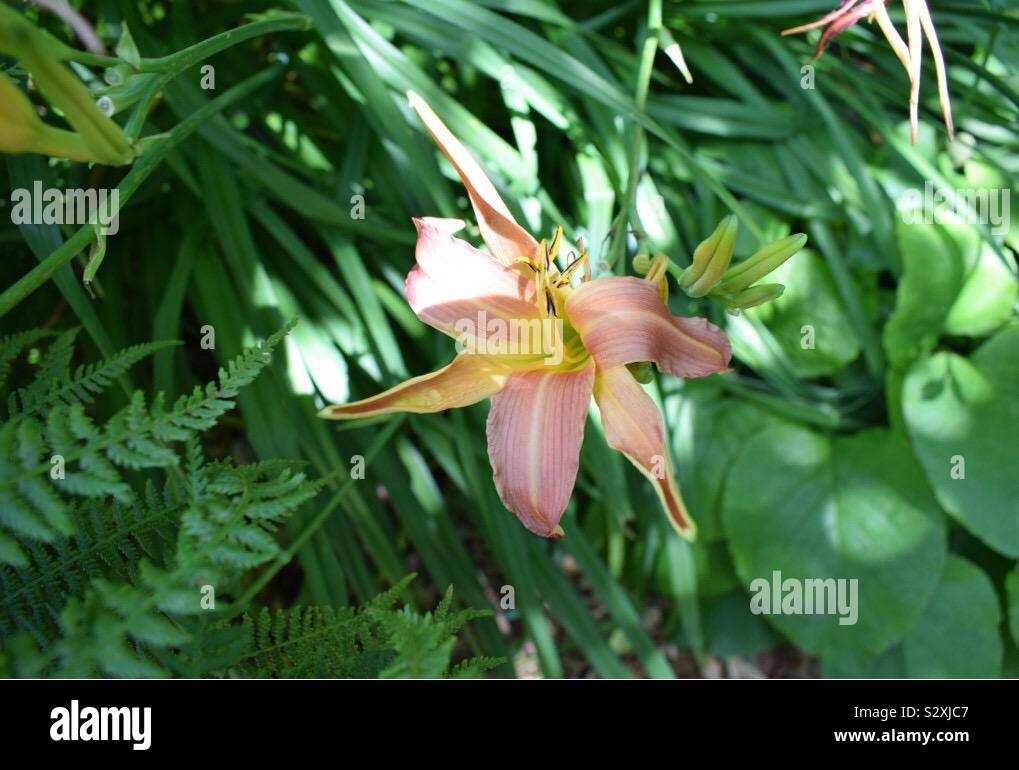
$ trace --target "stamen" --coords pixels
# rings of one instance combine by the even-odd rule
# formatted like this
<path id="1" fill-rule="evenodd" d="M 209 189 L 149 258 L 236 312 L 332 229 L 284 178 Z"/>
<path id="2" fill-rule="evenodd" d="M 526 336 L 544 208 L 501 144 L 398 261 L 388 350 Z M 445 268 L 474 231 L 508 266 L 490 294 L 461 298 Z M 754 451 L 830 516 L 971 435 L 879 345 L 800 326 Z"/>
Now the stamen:
<path id="1" fill-rule="evenodd" d="M 558 291 L 569 284 L 570 277 L 581 265 L 585 265 L 585 281 L 590 273 L 587 252 L 583 250 L 578 257 L 573 250 L 569 254 L 569 264 L 562 272 L 554 271 L 554 262 L 561 248 L 563 237 L 563 228 L 558 225 L 550 242 L 544 239 L 538 244 L 538 260 L 524 259 L 518 260 L 528 265 L 534 273 L 537 302 L 540 316 L 546 320 L 559 317 L 557 303 Z"/>
<path id="2" fill-rule="evenodd" d="M 585 251 L 578 255 L 564 269 L 557 284 L 559 286 L 567 285 L 571 277 L 583 263 L 586 271 L 589 265 L 588 260 L 590 255 Z"/>
<path id="3" fill-rule="evenodd" d="M 559 225 L 556 230 L 549 248 L 549 255 L 551 260 L 556 259 L 560 248 L 563 234 L 563 228 Z"/>

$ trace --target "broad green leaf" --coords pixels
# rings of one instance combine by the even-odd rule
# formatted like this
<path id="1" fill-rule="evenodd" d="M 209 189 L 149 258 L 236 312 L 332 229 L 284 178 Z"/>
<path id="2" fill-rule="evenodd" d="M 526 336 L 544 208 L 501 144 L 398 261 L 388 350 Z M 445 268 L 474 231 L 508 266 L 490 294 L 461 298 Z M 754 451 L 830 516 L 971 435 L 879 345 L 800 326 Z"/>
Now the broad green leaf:
<path id="1" fill-rule="evenodd" d="M 944 330 L 945 324 L 965 281 L 968 266 L 974 263 L 980 247 L 979 236 L 971 229 L 962 225 L 908 224 L 900 222 L 897 229 L 899 245 L 902 253 L 903 267 L 897 291 L 895 309 L 884 330 L 884 348 L 892 365 L 901 368 L 933 350 Z"/>
<path id="2" fill-rule="evenodd" d="M 940 582 L 920 621 L 903 642 L 907 676 L 920 678 L 996 677 L 1001 673 L 1002 643 L 999 631 L 1001 615 L 994 587 L 985 573 L 970 562 L 952 555 L 948 560 Z"/>
<path id="3" fill-rule="evenodd" d="M 880 656 L 862 664 L 836 659 L 825 660 L 823 669 L 826 676 L 881 678 L 993 678 L 1001 675 L 1003 647 L 999 629 L 1001 614 L 993 584 L 981 568 L 955 555 L 949 557 L 934 594 L 919 621 L 903 641 Z"/>
<path id="4" fill-rule="evenodd" d="M 734 463 L 750 438 L 765 428 L 781 424 L 781 420 L 744 401 L 725 397 L 718 398 L 716 388 L 698 387 L 701 383 L 687 383 L 681 398 L 670 399 L 668 406 L 676 408 L 675 418 L 670 415 L 677 427 L 673 434 L 673 446 L 681 492 L 693 517 L 698 525 L 698 543 L 711 543 L 724 537 L 722 514 L 725 485 Z"/>
<path id="5" fill-rule="evenodd" d="M 1019 646 L 1019 565 L 1007 576 L 1005 583 L 1006 593 L 1006 601 L 1008 613 L 1008 623 L 1010 632 L 1015 643 Z"/>
<path id="6" fill-rule="evenodd" d="M 707 648 L 711 654 L 721 657 L 741 656 L 748 657 L 757 655 L 777 645 L 780 639 L 767 623 L 762 616 L 753 614 L 750 608 L 750 598 L 743 590 L 734 590 L 704 601 L 704 624 Z"/>
<path id="7" fill-rule="evenodd" d="M 903 638 L 919 618 L 934 589 L 945 558 L 944 520 L 905 441 L 887 430 L 875 429 L 854 435 L 829 438 L 792 425 L 768 429 L 753 438 L 730 472 L 726 490 L 724 520 L 737 570 L 745 586 L 760 578 L 770 583 L 776 570 L 783 579 L 846 579 L 846 609 L 850 609 L 850 580 L 858 580 L 855 624 L 851 612 L 831 614 L 768 614 L 767 619 L 806 651 L 830 655 L 875 656 Z"/>
<path id="8" fill-rule="evenodd" d="M 1019 477 L 1014 470 L 1017 435 L 1019 431 L 1019 325 L 1011 325 L 987 341 L 969 360 L 951 352 L 940 352 L 915 364 L 910 371 L 903 386 L 903 411 L 910 438 L 941 504 L 957 521 L 995 550 L 1011 557 L 1019 556 Z"/>
<path id="9" fill-rule="evenodd" d="M 978 337 L 988 335 L 1003 324 L 1008 318 L 1014 315 L 1016 302 L 1019 297 L 1019 283 L 1016 279 L 1014 268 L 1010 271 L 990 248 L 984 245 L 973 269 L 969 274 L 945 320 L 945 330 L 948 334 Z"/>

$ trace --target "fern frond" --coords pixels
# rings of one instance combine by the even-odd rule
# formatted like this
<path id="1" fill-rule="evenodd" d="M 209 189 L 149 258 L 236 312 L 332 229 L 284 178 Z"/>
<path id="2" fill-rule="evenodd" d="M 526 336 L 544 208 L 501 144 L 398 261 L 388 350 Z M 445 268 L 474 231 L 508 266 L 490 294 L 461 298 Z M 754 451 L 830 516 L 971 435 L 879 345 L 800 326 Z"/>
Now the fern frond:
<path id="1" fill-rule="evenodd" d="M 165 667 L 176 675 L 194 678 L 210 676 L 227 677 L 242 661 L 249 647 L 249 631 L 242 623 L 230 623 L 202 616 L 178 619 L 188 636 L 188 640 L 169 653 L 158 650 L 153 651 Z"/>
<path id="2" fill-rule="evenodd" d="M 506 658 L 498 658 L 483 656 L 478 656 L 471 658 L 465 659 L 453 667 L 446 678 L 452 679 L 477 678 L 487 671 L 493 670 L 501 666 L 506 662 Z"/>
<path id="3" fill-rule="evenodd" d="M 44 450 L 42 432 L 38 424 L 30 420 L 21 420 L 0 425 L 0 534 L 11 533 L 5 538 L 6 547 L 0 550 L 4 563 L 27 566 L 27 558 L 17 540 L 52 542 L 62 534 L 68 535 L 72 532 L 67 506 L 56 492 L 34 473 L 23 473 L 26 467 L 34 468 L 41 463 Z"/>
<path id="4" fill-rule="evenodd" d="M 40 359 L 29 388 L 35 392 L 44 393 L 55 387 L 69 372 L 75 344 L 79 328 L 75 327 L 60 334 L 48 347 Z"/>
<path id="5" fill-rule="evenodd" d="M 139 361 L 161 349 L 181 344 L 175 341 L 158 341 L 132 346 L 101 362 L 79 366 L 72 376 L 69 372 L 61 374 L 56 382 L 50 382 L 47 387 L 35 383 L 12 394 L 10 402 L 10 413 L 36 414 L 56 404 L 92 403 L 97 395 Z"/>
<path id="6" fill-rule="evenodd" d="M 11 636 L 19 629 L 29 632 L 35 639 L 55 637 L 59 630 L 56 618 L 70 596 L 80 596 L 87 590 L 90 580 L 97 577 L 117 578 L 123 581 L 133 580 L 142 554 L 161 563 L 166 560 L 163 550 L 174 539 L 170 525 L 178 520 L 185 501 L 179 500 L 166 504 L 162 498 L 157 498 L 158 507 L 136 501 L 133 506 L 84 504 L 73 511 L 74 533 L 51 544 L 33 543 L 28 545 L 29 564 L 23 568 L 0 567 L 0 636 Z"/>
<path id="7" fill-rule="evenodd" d="M 353 676 L 364 651 L 358 647 L 358 633 L 364 621 L 350 608 L 336 610 L 326 607 L 298 607 L 273 613 L 264 608 L 257 617 L 246 617 L 244 626 L 248 629 L 251 651 L 244 657 L 243 662 L 247 673 L 265 677 L 334 677 Z"/>
<path id="8" fill-rule="evenodd" d="M 281 551 L 271 534 L 283 518 L 319 492 L 322 481 L 310 482 L 303 473 L 293 473 L 288 467 L 273 477 L 266 477 L 265 472 L 274 466 L 264 465 L 256 471 L 250 467 L 234 468 L 231 463 L 221 462 L 213 470 L 202 467 L 199 443 L 193 439 L 188 446 L 188 482 L 190 502 L 181 519 L 179 553 L 201 554 L 193 559 L 193 570 L 206 582 L 223 581 L 223 575 L 240 572 L 261 565 L 275 557 Z M 230 524 L 224 531 L 223 522 Z"/>
<path id="9" fill-rule="evenodd" d="M 375 615 L 380 626 L 389 637 L 397 655 L 393 663 L 378 675 L 384 678 L 437 678 L 446 676 L 449 670 L 453 651 L 457 642 L 456 634 L 468 622 L 474 619 L 491 615 L 491 610 L 465 609 L 453 615 L 449 614 L 453 599 L 453 590 L 451 585 L 434 612 L 421 616 L 406 608 L 402 612 L 388 613 L 375 611 Z"/>
<path id="10" fill-rule="evenodd" d="M 94 578 L 82 599 L 72 599 L 60 613 L 61 638 L 55 647 L 61 675 L 153 676 L 165 674 L 166 668 L 152 662 L 167 659 L 163 652 L 189 644 L 189 630 L 208 609 L 220 609 L 244 572 L 273 558 L 279 550 L 272 535 L 281 520 L 318 491 L 322 482 L 310 482 L 286 469 L 278 477 L 266 479 L 243 466 L 237 468 L 219 462 L 213 470 L 204 465 L 198 440 L 191 440 L 186 449 L 189 494 L 181 514 L 175 554 L 162 568 L 147 559 L 138 560 L 138 571 L 130 582 L 106 577 Z M 274 503 L 272 516 L 251 517 L 257 500 Z M 215 607 L 203 605 L 206 585 L 215 590 Z M 232 483 L 239 478 L 245 481 L 240 486 Z M 226 493 L 214 490 L 229 487 Z"/>
<path id="11" fill-rule="evenodd" d="M 6 385 L 6 379 L 9 374 L 11 363 L 24 349 L 41 339 L 54 335 L 53 331 L 42 329 L 31 329 L 6 336 L 0 339 L 0 389 Z"/>
<path id="12" fill-rule="evenodd" d="M 270 362 L 271 352 L 294 323 L 244 352 L 219 371 L 219 380 L 178 399 L 170 410 L 165 409 L 161 393 L 148 406 L 141 390 L 135 393 L 130 403 L 103 425 L 96 425 L 80 403 L 60 403 L 48 409 L 44 425 L 35 414 L 17 414 L 0 427 L 0 547 L 0 562 L 25 567 L 27 560 L 17 541 L 24 539 L 51 542 L 72 532 L 67 499 L 75 497 L 101 498 L 109 496 L 126 505 L 133 500 L 133 491 L 123 480 L 120 469 L 163 468 L 179 464 L 179 456 L 168 444 L 189 440 L 212 425 L 233 406 L 239 389 L 253 380 Z M 66 349 L 73 341 L 72 333 L 61 336 L 47 351 L 46 376 L 35 381 L 51 383 L 45 393 L 59 392 L 63 374 L 58 371 L 69 359 Z M 278 484 L 290 484 L 289 499 L 261 490 L 273 500 L 254 514 L 270 521 L 302 496 L 300 480 L 277 479 Z M 253 534 L 247 550 L 256 549 L 258 536 Z M 31 405 L 38 405 L 40 395 L 27 396 Z M 136 351 L 115 366 L 125 366 Z"/>
<path id="13" fill-rule="evenodd" d="M 241 665 L 241 673 L 266 677 L 417 677 L 474 676 L 504 663 L 501 659 L 477 658 L 464 661 L 451 669 L 450 660 L 457 641 L 452 629 L 462 627 L 468 620 L 491 613 L 474 610 L 466 610 L 449 616 L 453 593 L 451 588 L 434 613 L 420 615 L 408 607 L 395 611 L 392 606 L 415 575 L 410 575 L 358 609 L 346 608 L 338 610 L 314 607 L 300 607 L 272 612 L 264 608 L 258 615 L 246 615 L 244 622 L 250 641 L 250 648 Z"/>
<path id="14" fill-rule="evenodd" d="M 0 672 L 71 677 L 258 674 L 264 676 L 371 676 L 468 674 L 496 664 L 483 659 L 448 669 L 458 630 L 478 613 L 470 609 L 453 614 L 451 592 L 430 615 L 392 609 L 413 574 L 358 609 L 305 607 L 230 622 L 239 609 L 229 603 L 243 591 L 245 573 L 280 556 L 277 537 L 282 521 L 318 494 L 323 481 L 309 481 L 300 464 L 276 459 L 241 466 L 227 460 L 206 463 L 198 436 L 233 405 L 239 390 L 267 366 L 271 352 L 292 324 L 221 368 L 215 382 L 167 404 L 159 394 L 149 403 L 141 392 L 105 423 L 86 412 L 84 403 L 127 368 L 162 345 L 138 346 L 98 364 L 69 371 L 74 334 L 61 335 L 45 352 L 33 384 L 16 392 L 16 412 L 0 429 Z M 127 469 L 179 467 L 160 488 L 150 481 L 142 491 L 132 488 L 122 474 Z M 10 340 L 10 351 L 32 339 Z"/>
<path id="15" fill-rule="evenodd" d="M 53 646 L 60 676 L 71 678 L 90 678 L 98 675 L 133 678 L 151 678 L 165 676 L 167 672 L 143 655 L 136 644 L 144 641 L 159 647 L 183 643 L 187 638 L 166 616 L 152 611 L 148 593 L 131 585 L 96 579 L 93 588 L 82 599 L 72 597 L 60 615 L 62 638 Z"/>

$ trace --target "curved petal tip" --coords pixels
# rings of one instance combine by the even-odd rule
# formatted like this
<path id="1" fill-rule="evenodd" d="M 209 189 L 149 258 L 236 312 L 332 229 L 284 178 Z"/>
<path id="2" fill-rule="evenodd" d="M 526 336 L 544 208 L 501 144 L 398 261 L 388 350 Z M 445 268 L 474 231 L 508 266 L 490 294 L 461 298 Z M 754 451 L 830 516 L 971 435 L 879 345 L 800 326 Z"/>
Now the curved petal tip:
<path id="1" fill-rule="evenodd" d="M 567 316 L 580 335 L 585 346 L 597 363 L 599 370 L 608 370 L 625 364 L 654 361 L 662 371 L 681 377 L 700 377 L 725 371 L 732 356 L 731 346 L 724 332 L 704 318 L 672 316 L 652 282 L 632 277 L 607 277 L 582 285 L 570 295 L 566 305 Z"/>

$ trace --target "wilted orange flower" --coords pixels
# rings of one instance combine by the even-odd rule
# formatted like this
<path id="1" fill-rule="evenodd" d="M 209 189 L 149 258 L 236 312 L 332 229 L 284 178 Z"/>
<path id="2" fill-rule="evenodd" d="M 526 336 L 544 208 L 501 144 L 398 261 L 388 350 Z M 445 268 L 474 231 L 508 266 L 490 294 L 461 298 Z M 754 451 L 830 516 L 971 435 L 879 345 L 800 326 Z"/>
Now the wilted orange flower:
<path id="1" fill-rule="evenodd" d="M 949 136 L 954 138 L 954 131 L 945 63 L 933 21 L 926 0 L 902 0 L 906 17 L 908 45 L 902 38 L 890 19 L 885 5 L 887 0 L 844 0 L 837 8 L 815 22 L 783 31 L 783 35 L 796 34 L 820 27 L 825 27 L 817 46 L 813 60 L 819 58 L 833 38 L 846 29 L 866 17 L 876 21 L 889 44 L 908 73 L 911 87 L 910 96 L 910 120 L 912 140 L 915 144 L 918 124 L 918 108 L 921 68 L 922 36 L 926 36 L 933 55 L 937 77 L 940 104 Z"/>

